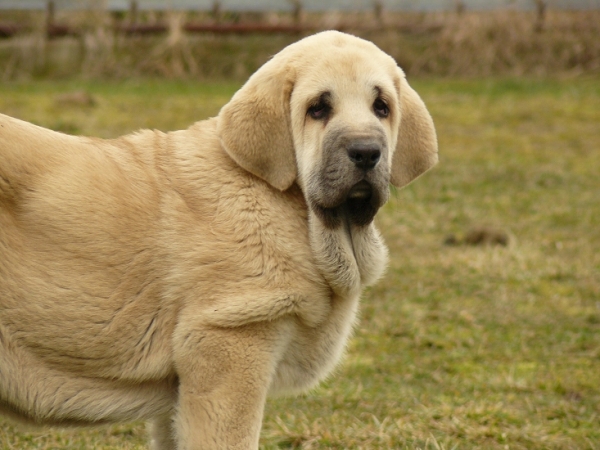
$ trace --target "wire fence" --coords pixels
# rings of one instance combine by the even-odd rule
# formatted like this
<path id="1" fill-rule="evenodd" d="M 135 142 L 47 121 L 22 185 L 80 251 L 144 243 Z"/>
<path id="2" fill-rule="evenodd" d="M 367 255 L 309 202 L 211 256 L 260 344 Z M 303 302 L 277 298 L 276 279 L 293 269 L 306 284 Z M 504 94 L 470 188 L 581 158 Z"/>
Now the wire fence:
<path id="1" fill-rule="evenodd" d="M 65 23 L 58 23 L 55 19 L 57 13 L 65 14 L 80 12 L 112 14 L 115 18 L 113 28 L 116 32 L 139 35 L 163 33 L 169 31 L 169 25 L 165 20 L 161 22 L 141 23 L 138 19 L 149 12 L 156 13 L 207 13 L 211 16 L 209 21 L 182 24 L 182 29 L 187 32 L 198 33 L 242 34 L 253 33 L 296 33 L 318 31 L 323 26 L 306 20 L 307 14 L 323 14 L 337 12 L 344 14 L 370 13 L 377 20 L 365 28 L 382 27 L 385 23 L 385 15 L 403 13 L 429 13 L 453 11 L 459 14 L 469 11 L 481 12 L 496 11 L 534 12 L 537 16 L 537 27 L 543 27 L 547 9 L 576 11 L 600 10 L 600 0 L 331 0 L 327 2 L 319 0 L 189 0 L 0 0 L 0 38 L 9 38 L 31 27 L 21 21 L 4 21 L 2 12 L 32 12 L 45 11 L 45 34 L 49 39 L 80 34 L 82 30 Z M 262 14 L 286 14 L 294 19 L 290 22 L 267 23 L 261 18 L 255 19 L 253 23 L 236 23 L 239 18 L 234 15 L 252 12 Z M 344 24 L 326 27 L 344 31 Z M 225 24 L 222 20 L 228 13 L 229 17 Z M 353 23 L 352 29 L 362 28 Z"/>
<path id="2" fill-rule="evenodd" d="M 249 2 L 234 0 L 169 0 L 0 0 L 0 66 L 0 81 L 28 77 L 60 77 L 78 74 L 88 77 L 110 77 L 153 76 L 244 79 L 284 46 L 309 33 L 327 29 L 345 31 L 370 39 L 395 58 L 409 75 L 473 76 L 570 75 L 600 73 L 600 0 L 571 0 L 562 3 L 558 0 L 455 0 L 395 0 L 336 0 L 318 3 L 312 0 L 256 0 Z"/>
<path id="3" fill-rule="evenodd" d="M 332 0 L 325 2 L 321 0 L 148 0 L 53 0 L 54 7 L 58 10 L 82 10 L 99 9 L 111 11 L 128 11 L 134 2 L 138 10 L 168 11 L 209 11 L 217 8 L 228 11 L 249 11 L 264 12 L 268 11 L 289 12 L 299 8 L 308 11 L 366 11 L 378 8 L 391 11 L 445 11 L 459 8 L 476 11 L 505 9 L 532 10 L 537 8 L 541 0 Z M 600 0 L 542 0 L 548 8 L 571 10 L 600 9 Z M 0 10 L 45 10 L 48 6 L 48 0 L 0 0 Z"/>

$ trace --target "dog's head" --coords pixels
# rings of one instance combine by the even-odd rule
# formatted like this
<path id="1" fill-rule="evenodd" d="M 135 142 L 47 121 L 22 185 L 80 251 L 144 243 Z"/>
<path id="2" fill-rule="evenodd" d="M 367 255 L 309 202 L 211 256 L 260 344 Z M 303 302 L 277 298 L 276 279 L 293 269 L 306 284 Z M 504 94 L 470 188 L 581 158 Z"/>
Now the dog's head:
<path id="1" fill-rule="evenodd" d="M 342 33 L 330 31 L 310 36 L 284 49 L 257 71 L 220 112 L 218 129 L 224 149 L 240 166 L 283 191 L 297 181 L 303 191 L 309 206 L 328 228 L 337 227 L 346 216 L 353 225 L 367 225 L 387 199 L 389 182 L 398 187 L 404 186 L 437 163 L 437 141 L 432 119 L 419 96 L 408 84 L 402 71 L 391 58 L 370 42 Z"/>

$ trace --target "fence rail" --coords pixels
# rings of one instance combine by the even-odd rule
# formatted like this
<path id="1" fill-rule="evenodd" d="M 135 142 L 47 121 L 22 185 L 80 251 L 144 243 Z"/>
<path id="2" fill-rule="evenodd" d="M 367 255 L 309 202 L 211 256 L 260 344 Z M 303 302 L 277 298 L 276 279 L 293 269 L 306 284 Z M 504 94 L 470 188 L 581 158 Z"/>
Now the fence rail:
<path id="1" fill-rule="evenodd" d="M 146 10 L 161 11 L 167 10 L 182 11 L 209 11 L 218 8 L 225 11 L 248 11 L 265 12 L 270 11 L 291 12 L 298 8 L 308 11 L 367 11 L 377 7 L 391 11 L 436 11 L 451 10 L 461 7 L 468 10 L 489 10 L 510 8 L 520 10 L 535 10 L 539 0 L 333 0 L 325 2 L 321 0 L 255 0 L 251 1 L 243 0 L 136 0 L 138 10 Z M 131 0 L 53 0 L 54 5 L 57 10 L 91 10 L 126 11 L 131 8 Z M 543 0 L 547 7 L 558 9 L 600 9 L 600 0 Z M 46 10 L 48 0 L 0 0 L 0 10 Z"/>
<path id="2" fill-rule="evenodd" d="M 459 13 L 469 10 L 535 10 L 537 14 L 537 28 L 542 28 L 547 8 L 559 9 L 582 10 L 600 9 L 600 0 L 334 0 L 326 3 L 321 0 L 255 0 L 251 2 L 238 0 L 0 0 L 0 38 L 9 38 L 28 29 L 24 24 L 11 22 L 2 22 L 2 11 L 46 11 L 45 32 L 46 36 L 51 39 L 67 36 L 78 36 L 82 31 L 76 27 L 55 21 L 55 12 L 60 11 L 72 12 L 79 11 L 97 11 L 116 14 L 127 11 L 128 20 L 120 20 L 113 25 L 114 31 L 127 35 L 147 35 L 167 32 L 171 26 L 167 22 L 143 23 L 138 21 L 139 14 L 146 11 L 169 12 L 210 12 L 214 19 L 208 23 L 186 23 L 181 26 L 182 30 L 191 33 L 241 34 L 256 33 L 299 33 L 316 31 L 320 28 L 301 19 L 304 12 L 314 13 L 331 11 L 350 12 L 360 12 L 371 11 L 378 20 L 377 28 L 384 25 L 384 12 L 421 11 L 442 11 L 453 10 Z M 291 13 L 294 18 L 293 23 L 273 24 L 260 22 L 252 23 L 224 23 L 219 20 L 224 12 L 272 12 Z M 410 32 L 434 31 L 437 25 L 429 25 L 427 30 L 421 25 L 416 26 L 395 24 L 395 28 Z M 353 24 L 352 29 L 371 29 L 373 25 L 359 25 Z M 342 31 L 347 28 L 341 24 L 332 28 Z"/>

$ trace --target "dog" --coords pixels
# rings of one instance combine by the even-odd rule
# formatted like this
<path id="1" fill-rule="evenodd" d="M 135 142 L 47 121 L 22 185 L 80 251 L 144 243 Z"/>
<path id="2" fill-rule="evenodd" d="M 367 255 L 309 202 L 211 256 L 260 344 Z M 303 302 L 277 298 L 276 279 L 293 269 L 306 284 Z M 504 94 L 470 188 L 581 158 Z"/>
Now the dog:
<path id="1" fill-rule="evenodd" d="M 389 196 L 389 184 L 402 188 L 437 163 L 437 140 L 432 117 L 393 59 L 369 42 L 341 32 L 327 31 L 301 39 L 274 56 L 251 77 L 214 118 L 194 123 L 188 129 L 166 133 L 148 129 L 113 140 L 70 136 L 0 115 L 0 411 L 38 424 L 77 425 L 148 420 L 153 449 L 257 449 L 266 396 L 299 392 L 310 388 L 330 373 L 340 358 L 355 321 L 361 290 L 382 276 L 387 262 L 387 250 L 372 220 Z"/>

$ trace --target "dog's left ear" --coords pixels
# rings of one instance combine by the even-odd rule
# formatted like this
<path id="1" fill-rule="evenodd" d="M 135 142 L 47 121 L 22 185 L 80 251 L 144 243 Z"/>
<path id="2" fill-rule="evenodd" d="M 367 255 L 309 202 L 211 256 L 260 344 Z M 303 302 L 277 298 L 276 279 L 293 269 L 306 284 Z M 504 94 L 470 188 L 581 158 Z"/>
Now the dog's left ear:
<path id="1" fill-rule="evenodd" d="M 401 187 L 406 185 L 435 165 L 438 160 L 438 149 L 437 138 L 432 118 L 418 94 L 408 85 L 404 73 L 398 68 L 400 79 L 399 91 L 400 99 L 400 126 L 397 145 L 392 161 L 391 182 L 395 187 Z"/>
<path id="2" fill-rule="evenodd" d="M 293 141 L 291 132 L 290 99 L 293 86 L 293 73 L 277 57 L 268 62 L 258 70 L 221 110 L 218 117 L 217 131 L 224 149 L 232 159 L 244 169 L 261 178 L 282 191 L 288 189 L 295 181 L 297 172 Z"/>

